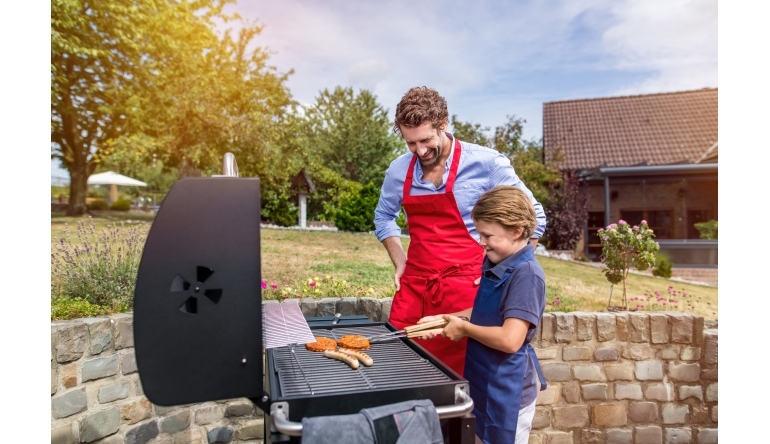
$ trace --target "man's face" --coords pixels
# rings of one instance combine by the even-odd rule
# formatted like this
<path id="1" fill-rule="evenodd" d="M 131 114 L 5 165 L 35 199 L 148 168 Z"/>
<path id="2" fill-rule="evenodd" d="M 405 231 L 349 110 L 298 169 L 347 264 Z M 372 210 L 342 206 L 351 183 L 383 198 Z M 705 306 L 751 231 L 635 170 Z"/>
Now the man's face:
<path id="1" fill-rule="evenodd" d="M 429 120 L 416 127 L 400 127 L 401 133 L 410 151 L 418 156 L 418 159 L 423 167 L 434 165 L 442 155 L 444 148 L 446 137 L 442 130 L 434 128 Z"/>

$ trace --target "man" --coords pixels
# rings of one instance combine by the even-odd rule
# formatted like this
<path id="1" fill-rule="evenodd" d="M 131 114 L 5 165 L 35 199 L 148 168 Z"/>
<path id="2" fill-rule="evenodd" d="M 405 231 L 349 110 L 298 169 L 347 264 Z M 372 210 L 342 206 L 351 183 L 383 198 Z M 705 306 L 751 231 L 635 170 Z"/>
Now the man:
<path id="1" fill-rule="evenodd" d="M 522 189 L 531 200 L 536 211 L 538 224 L 531 240 L 534 247 L 545 230 L 546 221 L 542 206 L 518 177 L 507 158 L 494 150 L 458 140 L 446 131 L 449 115 L 445 99 L 431 88 L 411 88 L 397 105 L 394 132 L 401 135 L 410 151 L 392 162 L 386 173 L 374 219 L 377 237 L 384 245 L 395 267 L 394 281 L 396 289 L 389 321 L 398 328 L 412 325 L 425 316 L 457 312 L 473 306 L 484 255 L 471 215 L 472 208 L 481 194 L 499 185 L 511 185 Z M 418 340 L 421 345 L 462 376 L 467 338 L 457 343 L 443 337 L 428 341 Z M 406 214 L 411 240 L 408 259 L 400 243 L 400 230 L 395 221 L 403 204 Z"/>

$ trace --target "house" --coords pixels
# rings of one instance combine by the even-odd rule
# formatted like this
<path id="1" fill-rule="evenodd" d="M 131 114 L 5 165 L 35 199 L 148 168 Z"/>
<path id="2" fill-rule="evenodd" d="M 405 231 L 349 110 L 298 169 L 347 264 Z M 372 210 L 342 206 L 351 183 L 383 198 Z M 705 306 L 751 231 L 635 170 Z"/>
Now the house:
<path id="1" fill-rule="evenodd" d="M 584 191 L 588 213 L 584 237 L 579 246 L 585 255 L 595 260 L 601 251 L 597 230 L 621 219 L 635 225 L 645 219 L 655 232 L 662 251 L 684 275 L 689 268 L 697 275 L 710 274 L 703 269 L 712 269 L 716 280 L 718 242 L 701 240 L 694 223 L 718 219 L 718 89 L 706 88 L 698 90 L 630 96 L 548 102 L 543 105 L 543 137 L 545 161 L 556 162 L 560 169 L 578 171 Z"/>

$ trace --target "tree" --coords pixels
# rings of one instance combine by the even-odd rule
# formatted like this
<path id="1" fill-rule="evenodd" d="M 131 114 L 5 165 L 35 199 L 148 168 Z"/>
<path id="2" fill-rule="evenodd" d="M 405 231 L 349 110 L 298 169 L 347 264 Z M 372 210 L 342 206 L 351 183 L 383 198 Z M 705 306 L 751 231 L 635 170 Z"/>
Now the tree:
<path id="1" fill-rule="evenodd" d="M 545 207 L 547 222 L 546 238 L 550 248 L 558 250 L 573 250 L 582 235 L 587 215 L 586 208 L 587 197 L 581 191 L 578 175 L 576 171 L 564 171 L 563 176 L 563 181 L 559 184 L 552 183 L 549 190 L 550 196 Z"/>
<path id="2" fill-rule="evenodd" d="M 473 124 L 469 122 L 463 122 L 457 119 L 457 115 L 452 115 L 450 119 L 451 125 L 453 129 L 453 135 L 462 141 L 468 142 L 488 147 L 492 145 L 486 135 L 484 134 L 491 129 L 488 127 L 483 127 L 478 123 Z"/>

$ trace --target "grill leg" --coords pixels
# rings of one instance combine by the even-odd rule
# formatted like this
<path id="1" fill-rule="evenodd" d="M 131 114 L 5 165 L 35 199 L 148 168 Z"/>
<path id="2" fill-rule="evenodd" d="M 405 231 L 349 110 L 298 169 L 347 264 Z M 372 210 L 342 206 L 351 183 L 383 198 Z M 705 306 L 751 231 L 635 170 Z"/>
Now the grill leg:
<path id="1" fill-rule="evenodd" d="M 475 444 L 475 429 L 476 421 L 475 416 L 471 413 L 461 417 L 447 419 L 441 421 L 442 432 L 445 444 Z"/>

